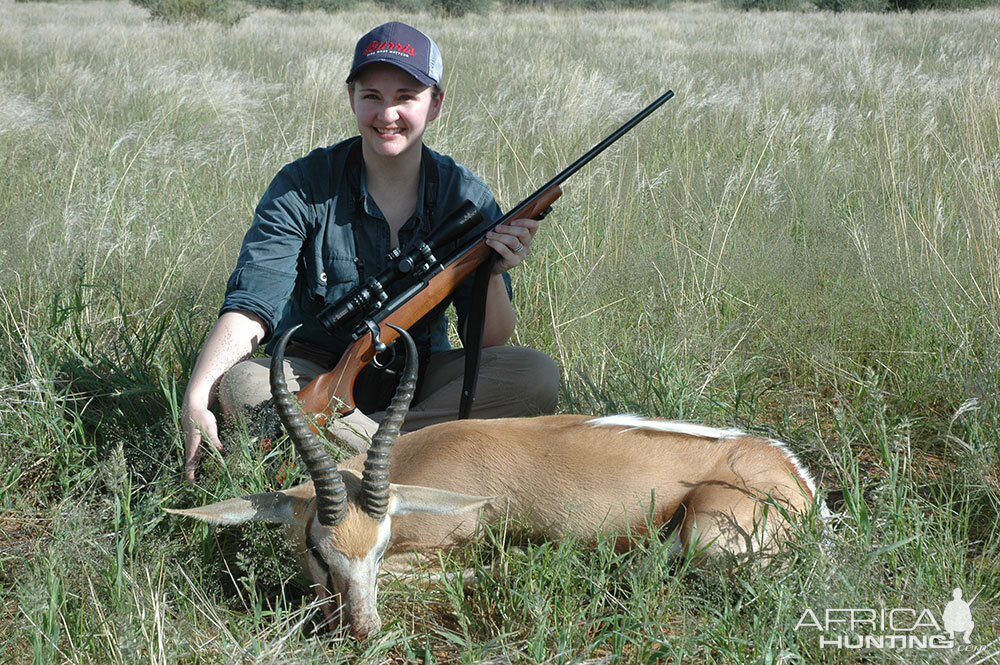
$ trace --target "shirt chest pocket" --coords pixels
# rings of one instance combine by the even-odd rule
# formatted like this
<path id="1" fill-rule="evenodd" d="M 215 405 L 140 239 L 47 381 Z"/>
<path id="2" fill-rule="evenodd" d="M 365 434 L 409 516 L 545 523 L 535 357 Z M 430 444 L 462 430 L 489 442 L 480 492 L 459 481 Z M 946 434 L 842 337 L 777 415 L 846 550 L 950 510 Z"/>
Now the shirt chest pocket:
<path id="1" fill-rule="evenodd" d="M 337 302 L 359 284 L 358 270 L 352 258 L 344 258 L 333 258 L 322 264 L 307 267 L 307 275 L 309 295 L 315 301 L 329 304 Z"/>

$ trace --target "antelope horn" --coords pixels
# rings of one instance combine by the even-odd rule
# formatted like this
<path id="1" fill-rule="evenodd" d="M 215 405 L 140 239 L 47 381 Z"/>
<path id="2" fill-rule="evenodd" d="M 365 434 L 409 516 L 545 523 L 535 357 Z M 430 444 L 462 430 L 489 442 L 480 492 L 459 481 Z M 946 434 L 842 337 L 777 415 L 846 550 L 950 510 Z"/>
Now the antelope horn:
<path id="1" fill-rule="evenodd" d="M 366 513 L 375 520 L 381 521 L 387 513 L 389 498 L 389 471 L 392 449 L 415 392 L 418 366 L 418 359 L 416 346 L 408 332 L 391 324 L 387 324 L 398 332 L 406 347 L 406 361 L 404 371 L 394 396 L 372 440 L 365 463 L 362 478 L 362 505 Z"/>
<path id="2" fill-rule="evenodd" d="M 296 398 L 289 392 L 284 377 L 283 362 L 286 345 L 291 336 L 300 328 L 300 324 L 288 330 L 280 339 L 270 362 L 270 380 L 272 396 L 281 421 L 293 442 L 299 456 L 303 459 L 316 490 L 318 519 L 324 526 L 333 526 L 341 522 L 346 514 L 346 492 L 344 482 L 335 463 L 316 434 L 312 430 L 304 418 Z"/>

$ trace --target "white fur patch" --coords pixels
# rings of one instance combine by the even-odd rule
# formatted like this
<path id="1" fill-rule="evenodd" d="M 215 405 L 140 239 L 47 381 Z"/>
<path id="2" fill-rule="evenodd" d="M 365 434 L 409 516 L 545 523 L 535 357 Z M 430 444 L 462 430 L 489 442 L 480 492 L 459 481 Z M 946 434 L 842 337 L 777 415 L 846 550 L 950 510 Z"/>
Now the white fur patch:
<path id="1" fill-rule="evenodd" d="M 633 414 L 623 414 L 592 419 L 585 423 L 595 427 L 610 426 L 619 426 L 628 429 L 642 429 L 716 439 L 734 438 L 747 435 L 747 433 L 737 429 L 720 429 L 682 421 L 669 421 L 653 420 Z"/>
<path id="2" fill-rule="evenodd" d="M 796 470 L 797 474 L 805 484 L 812 496 L 816 497 L 817 493 L 817 489 L 814 481 L 809 471 L 785 443 L 774 439 L 769 439 L 769 443 L 773 446 L 777 447 L 784 453 Z M 822 507 L 825 509 L 825 503 Z"/>
<path id="3" fill-rule="evenodd" d="M 650 419 L 634 414 L 622 414 L 591 419 L 584 423 L 596 427 L 623 427 L 627 430 L 640 429 L 688 435 L 720 440 L 752 435 L 736 428 L 720 429 L 683 421 L 667 421 Z M 770 445 L 777 447 L 785 454 L 812 495 L 816 496 L 816 485 L 809 472 L 787 445 L 779 440 L 768 439 Z"/>

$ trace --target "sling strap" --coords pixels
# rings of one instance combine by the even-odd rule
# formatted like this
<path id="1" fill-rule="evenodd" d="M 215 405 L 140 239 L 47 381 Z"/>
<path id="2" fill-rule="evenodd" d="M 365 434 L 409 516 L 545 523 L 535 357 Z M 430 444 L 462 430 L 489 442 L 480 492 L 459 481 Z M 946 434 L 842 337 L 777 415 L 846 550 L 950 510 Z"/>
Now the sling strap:
<path id="1" fill-rule="evenodd" d="M 485 322 L 486 304 L 489 282 L 492 275 L 492 266 L 495 258 L 490 258 L 482 263 L 475 271 L 472 301 L 466 327 L 464 375 L 458 417 L 460 419 L 469 419 L 473 405 L 481 360 L 482 344 Z"/>

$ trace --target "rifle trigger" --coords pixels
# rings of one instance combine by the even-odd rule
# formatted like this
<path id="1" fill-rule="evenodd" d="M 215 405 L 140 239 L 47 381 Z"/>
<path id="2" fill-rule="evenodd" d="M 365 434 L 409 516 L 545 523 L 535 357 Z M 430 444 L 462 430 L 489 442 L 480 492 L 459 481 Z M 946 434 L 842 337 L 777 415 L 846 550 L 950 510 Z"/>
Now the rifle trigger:
<path id="1" fill-rule="evenodd" d="M 549 206 L 533 218 L 536 220 L 541 220 L 545 218 L 553 210 L 552 206 Z"/>

